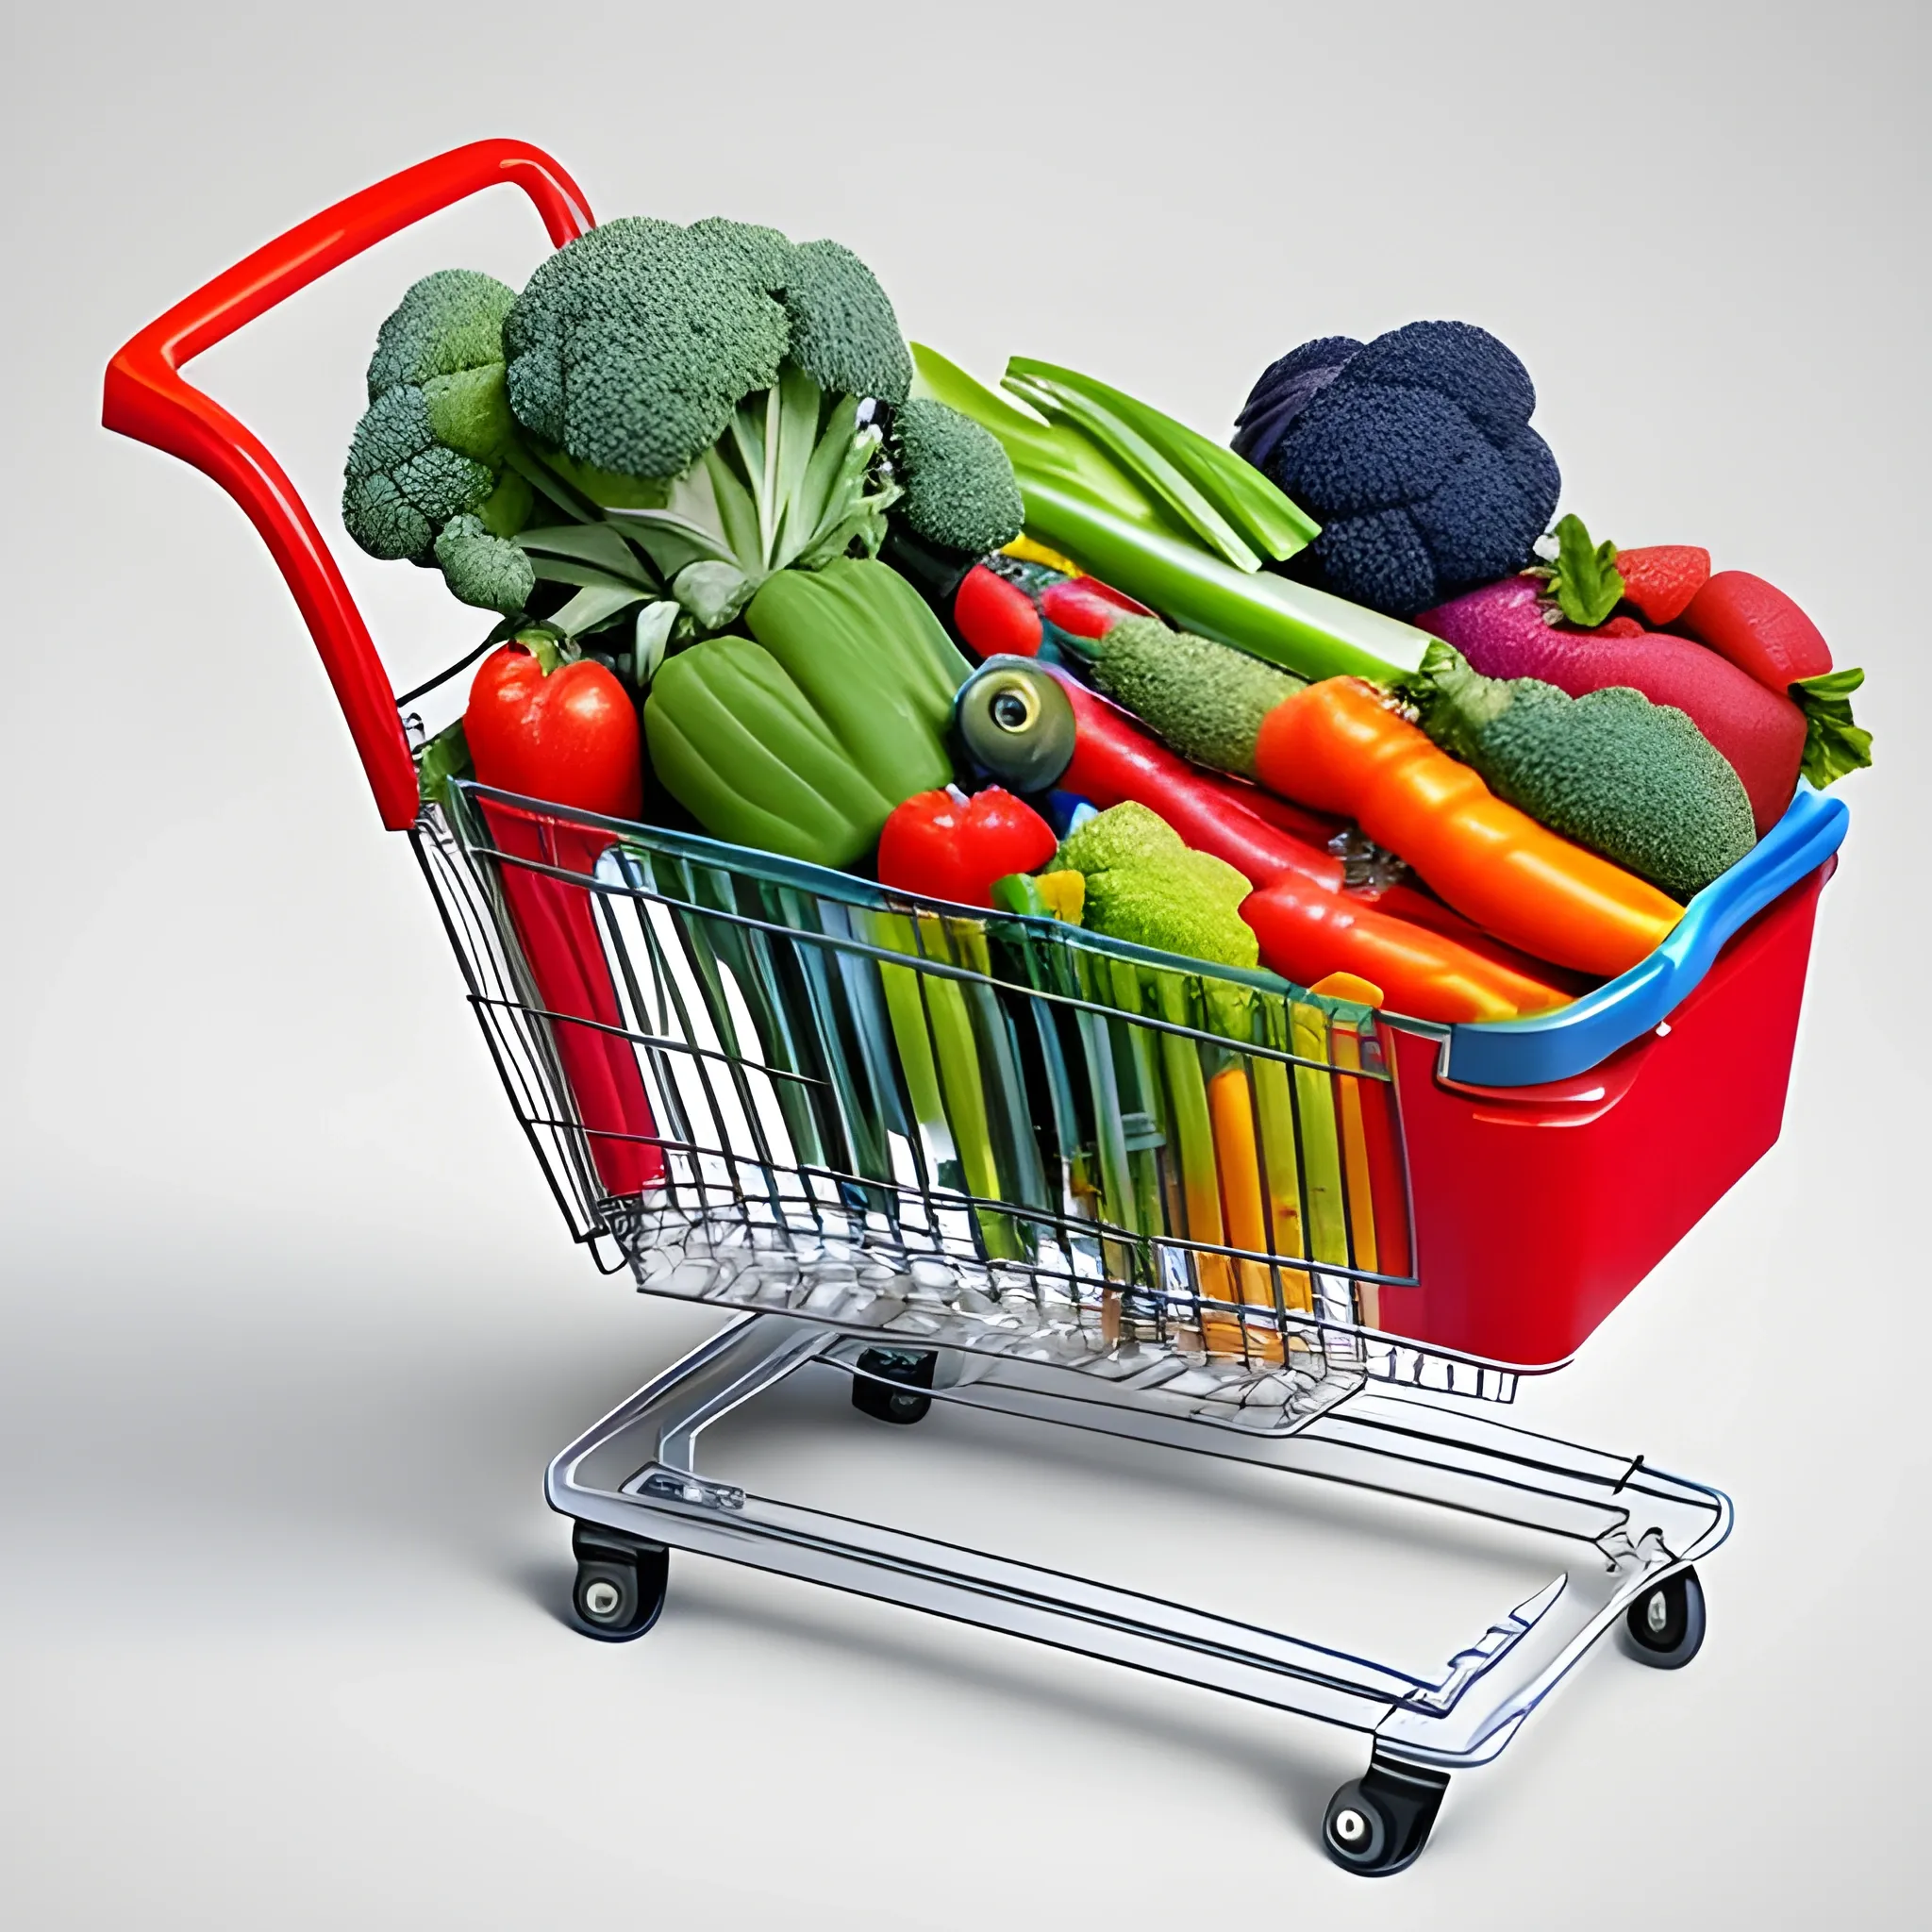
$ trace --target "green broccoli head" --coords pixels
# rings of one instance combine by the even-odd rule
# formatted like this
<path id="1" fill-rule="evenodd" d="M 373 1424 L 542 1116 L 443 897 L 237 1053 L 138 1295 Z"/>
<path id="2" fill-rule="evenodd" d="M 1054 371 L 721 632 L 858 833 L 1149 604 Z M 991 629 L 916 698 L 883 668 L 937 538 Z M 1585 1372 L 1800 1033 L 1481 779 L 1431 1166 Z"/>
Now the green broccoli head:
<path id="1" fill-rule="evenodd" d="M 491 276 L 469 271 L 441 271 L 415 283 L 382 325 L 368 371 L 369 407 L 355 432 L 345 472 L 342 517 L 353 540 L 374 556 L 427 564 L 437 559 L 438 537 L 453 519 L 475 516 L 495 537 L 507 537 L 528 519 L 529 487 L 504 464 L 517 430 L 508 405 L 501 328 L 515 293 Z"/>
<path id="2" fill-rule="evenodd" d="M 614 221 L 567 244 L 540 267 L 505 322 L 510 406 L 522 425 L 578 461 L 629 476 L 669 479 L 682 475 L 724 434 L 740 401 L 774 385 L 786 361 L 829 394 L 902 401 L 910 386 L 911 363 L 890 301 L 868 267 L 847 249 L 827 240 L 795 247 L 774 229 L 711 218 L 685 227 L 646 217 Z"/>
<path id="3" fill-rule="evenodd" d="M 975 556 L 997 550 L 1020 534 L 1025 510 L 1010 459 L 996 437 L 972 419 L 938 401 L 919 397 L 899 405 L 892 423 L 894 466 L 903 492 L 898 508 L 917 534 L 926 541 Z"/>
<path id="4" fill-rule="evenodd" d="M 695 232 L 658 219 L 636 217 L 618 219 L 566 244 L 540 265 L 503 325 L 510 407 L 522 425 L 579 461 L 626 475 L 669 479 L 685 473 L 724 430 L 741 397 L 775 384 L 789 339 L 785 310 L 767 285 L 774 246 L 771 232 L 711 222 Z"/>
<path id="5" fill-rule="evenodd" d="M 1079 871 L 1086 882 L 1085 924 L 1110 937 L 1202 961 L 1251 969 L 1258 964 L 1257 941 L 1239 912 L 1251 889 L 1241 874 L 1219 858 L 1189 849 L 1167 824 L 1147 807 L 1128 802 L 1100 813 L 1074 831 L 1062 843 L 1050 869 Z"/>
<path id="6" fill-rule="evenodd" d="M 692 224 L 683 232 L 692 243 L 720 248 L 739 258 L 758 286 L 775 297 L 783 292 L 793 252 L 792 243 L 779 231 L 772 227 L 738 222 L 720 217 L 708 217 Z"/>
<path id="7" fill-rule="evenodd" d="M 1491 679 L 1477 673 L 1449 644 L 1433 643 L 1403 688 L 1431 739 L 1480 774 L 1494 792 L 1545 825 L 1641 875 L 1681 900 L 1690 898 L 1752 849 L 1757 836 L 1749 799 L 1738 774 L 1686 713 L 1626 687 L 1609 687 L 1574 698 L 1540 679 Z"/>
<path id="8" fill-rule="evenodd" d="M 466 604 L 512 615 L 523 610 L 536 584 L 530 557 L 515 543 L 491 532 L 478 516 L 464 513 L 447 522 L 434 542 L 434 556 L 453 594 Z"/>
<path id="9" fill-rule="evenodd" d="M 790 329 L 789 359 L 828 393 L 870 397 L 893 405 L 904 403 L 911 386 L 912 363 L 889 298 L 870 269 L 855 254 L 835 242 L 821 240 L 794 247 L 783 281 L 783 299 Z"/>
<path id="10" fill-rule="evenodd" d="M 1679 899 L 1690 899 L 1752 849 L 1757 836 L 1749 800 L 1739 775 L 1682 709 L 1655 704 L 1635 689 L 1612 686 L 1575 698 L 1535 679 L 1514 683 L 1512 700 L 1482 732 L 1482 758 L 1497 791 L 1559 832 L 1652 881 Z"/>

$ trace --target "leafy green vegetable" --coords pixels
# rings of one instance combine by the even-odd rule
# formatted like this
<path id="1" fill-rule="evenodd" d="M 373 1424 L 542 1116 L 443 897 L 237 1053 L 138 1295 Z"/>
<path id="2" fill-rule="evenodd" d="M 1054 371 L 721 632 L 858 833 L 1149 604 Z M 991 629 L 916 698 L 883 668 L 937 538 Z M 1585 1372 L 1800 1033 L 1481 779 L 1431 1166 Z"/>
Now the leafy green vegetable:
<path id="1" fill-rule="evenodd" d="M 416 756 L 420 797 L 425 802 L 447 807 L 449 781 L 471 774 L 473 764 L 461 720 L 458 720 L 423 746 Z"/>
<path id="2" fill-rule="evenodd" d="M 1788 691 L 1806 716 L 1807 735 L 1800 774 L 1821 790 L 1853 771 L 1871 766 L 1872 733 L 1855 724 L 1849 699 L 1864 681 L 1862 668 L 1847 667 L 1791 683 Z"/>
<path id="3" fill-rule="evenodd" d="M 1550 576 L 1550 589 L 1570 623 L 1589 629 L 1604 624 L 1624 594 L 1624 580 L 1615 568 L 1616 545 L 1607 540 L 1593 547 L 1582 520 L 1573 513 L 1563 516 L 1554 527 L 1560 550 Z"/>
<path id="4" fill-rule="evenodd" d="M 1023 491 L 1026 534 L 1185 628 L 1311 678 L 1352 674 L 1383 683 L 1418 666 L 1430 640 L 1417 628 L 1259 567 L 1264 556 L 1277 560 L 1294 553 L 1315 533 L 1315 525 L 1258 471 L 1147 406 L 1073 372 L 1017 359 L 1009 365 L 1007 387 L 1035 406 L 1023 409 L 925 345 L 914 344 L 915 392 L 945 403 L 980 422 L 1006 448 Z"/>

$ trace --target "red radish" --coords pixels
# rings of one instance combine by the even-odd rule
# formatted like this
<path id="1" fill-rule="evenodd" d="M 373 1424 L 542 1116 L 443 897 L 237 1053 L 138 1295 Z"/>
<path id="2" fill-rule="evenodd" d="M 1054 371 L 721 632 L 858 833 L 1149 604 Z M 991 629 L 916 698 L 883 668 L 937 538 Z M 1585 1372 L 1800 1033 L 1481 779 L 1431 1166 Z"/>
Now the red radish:
<path id="1" fill-rule="evenodd" d="M 1661 545 L 1617 551 L 1614 567 L 1624 581 L 1623 601 L 1636 608 L 1650 625 L 1668 625 L 1681 614 L 1711 575 L 1709 552 L 1702 547 L 1686 545 Z"/>
<path id="2" fill-rule="evenodd" d="M 1653 633 L 1616 637 L 1557 629 L 1545 621 L 1537 580 L 1521 575 L 1486 587 L 1418 616 L 1418 625 L 1457 647 L 1478 673 L 1496 678 L 1539 678 L 1574 696 L 1612 686 L 1633 687 L 1652 701 L 1682 709 L 1735 769 L 1750 799 L 1759 837 L 1782 816 L 1795 790 L 1807 741 L 1806 716 L 1790 698 L 1765 687 L 1706 646 L 1676 636 Z"/>
<path id="3" fill-rule="evenodd" d="M 1683 629 L 1770 689 L 1783 693 L 1792 682 L 1820 675 L 1833 669 L 1830 650 L 1814 624 L 1792 599 L 1766 581 L 1746 572 L 1726 571 L 1710 577 L 1681 614 Z"/>

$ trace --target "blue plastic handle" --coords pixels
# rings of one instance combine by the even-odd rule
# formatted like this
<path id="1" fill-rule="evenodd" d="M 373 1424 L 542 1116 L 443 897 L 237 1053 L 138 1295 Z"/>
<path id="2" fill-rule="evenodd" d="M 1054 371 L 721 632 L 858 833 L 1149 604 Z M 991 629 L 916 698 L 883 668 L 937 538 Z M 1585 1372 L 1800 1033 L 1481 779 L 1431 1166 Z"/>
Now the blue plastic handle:
<path id="1" fill-rule="evenodd" d="M 1658 1025 L 1701 981 L 1726 941 L 1749 920 L 1832 856 L 1843 841 L 1850 815 L 1846 806 L 1802 782 L 1784 816 L 1749 854 L 1692 899 L 1679 924 L 1655 951 L 1631 970 L 1557 1011 L 1524 1020 L 1452 1026 L 1443 1071 L 1446 1077 L 1480 1087 L 1526 1087 L 1576 1076 Z"/>

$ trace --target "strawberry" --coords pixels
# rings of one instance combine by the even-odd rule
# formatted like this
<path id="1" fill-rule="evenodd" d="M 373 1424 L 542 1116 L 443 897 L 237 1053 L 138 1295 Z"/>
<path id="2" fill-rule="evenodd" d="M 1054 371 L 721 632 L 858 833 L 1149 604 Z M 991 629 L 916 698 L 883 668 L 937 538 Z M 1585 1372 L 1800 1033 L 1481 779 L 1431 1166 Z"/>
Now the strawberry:
<path id="1" fill-rule="evenodd" d="M 1624 601 L 1637 609 L 1651 625 L 1666 625 L 1679 616 L 1712 573 L 1709 553 L 1701 547 L 1685 545 L 1662 545 L 1616 551 L 1614 567 L 1624 580 Z"/>

